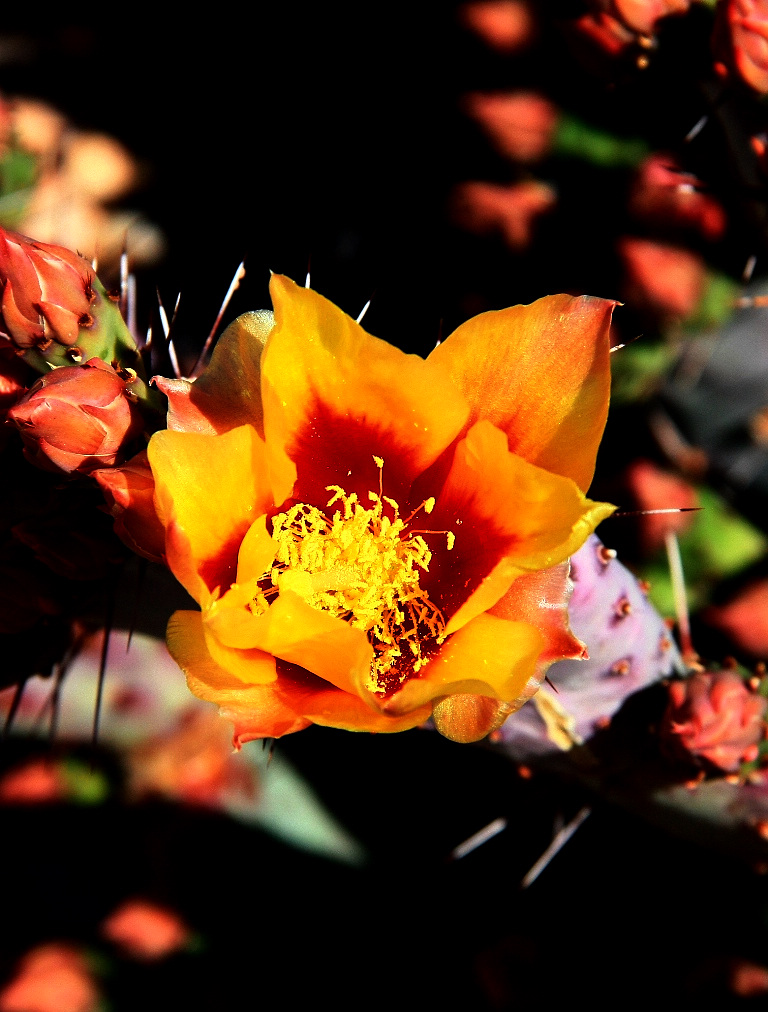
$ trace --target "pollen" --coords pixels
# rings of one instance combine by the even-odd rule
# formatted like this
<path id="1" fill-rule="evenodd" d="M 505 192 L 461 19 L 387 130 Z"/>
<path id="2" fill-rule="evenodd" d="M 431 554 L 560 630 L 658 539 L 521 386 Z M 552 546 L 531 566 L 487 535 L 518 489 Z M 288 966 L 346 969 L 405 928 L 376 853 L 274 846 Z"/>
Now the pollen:
<path id="1" fill-rule="evenodd" d="M 338 485 L 326 487 L 332 494 L 324 510 L 299 502 L 273 518 L 273 539 L 278 546 L 272 567 L 259 583 L 263 590 L 249 604 L 255 614 L 264 613 L 274 595 L 288 589 L 300 595 L 310 606 L 327 611 L 365 632 L 375 652 L 367 688 L 381 695 L 393 690 L 427 663 L 432 649 L 444 640 L 446 622 L 442 613 L 420 586 L 421 573 L 428 571 L 433 554 L 422 534 L 445 534 L 448 538 L 448 548 L 452 547 L 452 532 L 411 531 L 408 524 L 420 510 L 430 513 L 435 504 L 434 498 L 428 499 L 406 519 L 401 518 L 398 502 L 380 493 L 369 492 L 366 506 Z M 383 460 L 374 458 L 381 474 Z"/>

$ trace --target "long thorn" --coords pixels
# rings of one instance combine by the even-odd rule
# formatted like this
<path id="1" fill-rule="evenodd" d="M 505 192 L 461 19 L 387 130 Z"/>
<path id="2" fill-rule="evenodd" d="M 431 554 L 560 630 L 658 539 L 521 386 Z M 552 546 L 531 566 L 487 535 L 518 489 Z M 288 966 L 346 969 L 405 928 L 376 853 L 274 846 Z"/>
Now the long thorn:
<path id="1" fill-rule="evenodd" d="M 26 684 L 26 677 L 17 684 L 5 722 L 2 733 L 2 738 L 5 739 L 10 735 L 12 725 L 18 711 Z"/>
<path id="2" fill-rule="evenodd" d="M 141 602 L 141 592 L 143 588 L 148 568 L 148 560 L 143 558 L 139 558 L 138 563 L 138 571 L 136 583 L 136 591 L 130 621 L 126 645 L 126 654 L 129 651 L 138 618 L 139 607 Z"/>
<path id="3" fill-rule="evenodd" d="M 124 320 L 127 318 L 128 296 L 128 276 L 129 278 L 127 247 L 127 232 L 124 232 L 122 248 L 120 259 L 120 300 L 119 304 L 120 312 Z"/>
<path id="4" fill-rule="evenodd" d="M 216 319 L 190 374 L 190 378 L 195 379 L 202 370 L 210 348 L 216 335 L 219 325 L 233 295 L 246 273 L 243 260 L 239 265 L 232 280 L 217 315 Z"/>
<path id="5" fill-rule="evenodd" d="M 506 829 L 508 824 L 507 819 L 502 817 L 498 817 L 453 849 L 449 856 L 449 860 L 458 860 L 464 857 Z"/>
<path id="6" fill-rule="evenodd" d="M 48 731 L 49 746 L 53 744 L 58 726 L 62 685 L 67 668 L 67 664 L 63 661 L 56 664 L 53 689 L 49 698 L 51 713 Z"/>
<path id="7" fill-rule="evenodd" d="M 684 661 L 689 665 L 698 662 L 698 656 L 692 645 L 688 605 L 682 561 L 678 540 L 675 532 L 668 532 L 665 536 L 665 542 L 671 578 L 681 651 Z"/>
<path id="8" fill-rule="evenodd" d="M 103 690 L 106 672 L 110 639 L 113 625 L 116 594 L 116 588 L 114 584 L 109 590 L 106 605 L 105 621 L 100 658 L 92 734 L 92 748 L 94 752 L 98 744 L 98 737 L 103 697 Z"/>
<path id="9" fill-rule="evenodd" d="M 609 352 L 611 354 L 623 349 L 634 343 L 644 335 L 640 334 L 630 340 L 610 347 Z"/>
<path id="10" fill-rule="evenodd" d="M 355 321 L 359 324 L 362 320 L 367 312 L 371 304 L 371 299 L 369 299 L 364 306 Z"/>
<path id="11" fill-rule="evenodd" d="M 157 299 L 161 323 L 166 341 L 166 346 L 173 370 L 176 378 L 180 378 L 181 375 L 177 356 L 174 343 L 171 334 L 171 327 L 160 294 L 159 289 L 156 288 Z M 175 307 L 178 308 L 178 299 Z M 175 312 L 173 317 L 175 320 Z"/>
<path id="12" fill-rule="evenodd" d="M 706 124 L 709 118 L 709 114 L 704 114 L 694 125 L 684 138 L 684 142 L 690 142 L 699 134 Z"/>
<path id="13" fill-rule="evenodd" d="M 681 507 L 679 508 L 669 508 L 646 510 L 622 511 L 618 511 L 612 514 L 611 519 L 616 518 L 622 518 L 651 515 L 670 514 L 700 511 L 703 507 Z"/>
<path id="14" fill-rule="evenodd" d="M 583 806 L 574 818 L 557 833 L 548 847 L 523 878 L 520 885 L 522 889 L 528 888 L 539 876 L 557 854 L 561 850 L 591 813 L 590 806 Z"/>

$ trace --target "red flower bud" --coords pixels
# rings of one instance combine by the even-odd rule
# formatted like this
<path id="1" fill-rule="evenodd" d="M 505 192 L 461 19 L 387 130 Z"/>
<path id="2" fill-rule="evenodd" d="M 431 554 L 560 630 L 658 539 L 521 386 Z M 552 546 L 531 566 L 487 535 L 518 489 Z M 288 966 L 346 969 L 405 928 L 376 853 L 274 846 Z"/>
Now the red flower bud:
<path id="1" fill-rule="evenodd" d="M 690 758 L 705 760 L 724 771 L 735 772 L 742 762 L 757 759 L 758 743 L 762 740 L 766 726 L 764 718 L 768 699 L 753 692 L 736 672 L 727 670 L 716 672 L 697 672 L 685 680 L 671 683 L 669 687 L 669 703 L 660 730 L 662 737 L 678 753 Z"/>
<path id="2" fill-rule="evenodd" d="M 155 483 L 148 461 L 146 451 L 142 451 L 121 467 L 105 468 L 93 471 L 92 475 L 100 486 L 107 501 L 109 512 L 115 519 L 114 531 L 128 547 L 140 555 L 153 561 L 165 563 L 165 531 L 157 515 L 154 504 Z"/>
<path id="3" fill-rule="evenodd" d="M 62 367 L 42 377 L 10 411 L 8 416 L 18 427 L 25 445 L 25 453 L 33 463 L 50 470 L 87 472 L 118 462 L 126 445 L 143 430 L 143 421 L 137 408 L 126 395 L 127 382 L 109 365 L 94 357 L 82 366 Z"/>
<path id="4" fill-rule="evenodd" d="M 724 65 L 724 74 L 731 70 L 748 86 L 761 94 L 768 94 L 768 0 L 725 0 L 718 4 L 713 39 L 713 48 L 716 59 Z"/>
<path id="5" fill-rule="evenodd" d="M 87 261 L 64 247 L 37 242 L 22 235 L 0 229 L 0 287 L 3 291 L 0 306 L 0 326 L 15 345 L 22 349 L 37 347 L 44 351 L 54 341 L 67 346 L 75 346 L 81 328 L 92 324 L 91 305 L 94 299 L 93 272 Z"/>
<path id="6" fill-rule="evenodd" d="M 639 168 L 635 177 L 630 195 L 629 209 L 638 220 L 681 229 L 691 229 L 709 240 L 717 240 L 724 234 L 727 224 L 726 214 L 722 206 L 714 197 L 703 190 L 700 182 L 695 176 L 684 171 L 673 157 L 662 153 L 657 153 L 650 156 Z"/>

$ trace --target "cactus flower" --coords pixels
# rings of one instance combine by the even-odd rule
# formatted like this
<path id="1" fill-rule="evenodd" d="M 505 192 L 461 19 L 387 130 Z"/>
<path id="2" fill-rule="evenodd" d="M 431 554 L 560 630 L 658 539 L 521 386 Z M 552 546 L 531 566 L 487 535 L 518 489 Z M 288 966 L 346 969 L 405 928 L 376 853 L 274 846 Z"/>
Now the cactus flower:
<path id="1" fill-rule="evenodd" d="M 58 368 L 39 379 L 8 413 L 8 417 L 19 429 L 28 459 L 43 468 L 70 472 L 86 472 L 120 462 L 126 449 L 144 428 L 142 417 L 129 395 L 130 375 L 126 378 L 100 359 L 94 358 L 83 365 Z"/>
<path id="2" fill-rule="evenodd" d="M 195 408 L 207 417 L 208 431 L 160 430 L 147 449 L 169 567 L 202 608 L 174 613 L 168 628 L 168 645 L 196 695 L 215 702 L 235 726 L 235 743 L 296 731 L 312 723 L 364 731 L 397 731 L 415 727 L 432 715 L 439 730 L 454 740 L 474 741 L 498 726 L 537 689 L 550 662 L 585 652 L 567 625 L 567 560 L 614 507 L 585 498 L 606 416 L 609 389 L 608 330 L 613 302 L 556 295 L 527 306 L 482 314 L 464 324 L 424 360 L 372 337 L 330 302 L 278 275 L 271 283 L 275 325 L 267 336 L 231 328 L 210 365 L 212 380 Z M 196 383 L 168 392 L 173 413 L 173 398 L 191 397 Z"/>
<path id="3" fill-rule="evenodd" d="M 669 703 L 660 728 L 662 739 L 676 751 L 690 758 L 706 760 L 723 771 L 735 772 L 743 762 L 757 759 L 758 745 L 766 731 L 765 713 L 768 706 L 768 699 L 754 692 L 735 671 L 724 670 L 715 672 L 696 672 L 686 680 L 672 682 L 669 686 Z"/>

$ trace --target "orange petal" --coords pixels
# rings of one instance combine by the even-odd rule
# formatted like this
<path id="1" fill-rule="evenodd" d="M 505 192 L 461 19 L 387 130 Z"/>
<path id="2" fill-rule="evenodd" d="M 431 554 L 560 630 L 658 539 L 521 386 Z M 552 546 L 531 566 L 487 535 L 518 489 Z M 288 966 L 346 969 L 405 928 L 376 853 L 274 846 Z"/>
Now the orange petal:
<path id="1" fill-rule="evenodd" d="M 574 480 L 585 492 L 591 482 L 597 451 L 607 416 L 610 380 L 609 355 L 609 324 L 615 302 L 594 298 L 560 295 L 543 298 L 530 305 L 484 313 L 464 323 L 429 355 L 429 359 L 447 367 L 453 381 L 471 404 L 469 424 L 486 418 L 509 435 L 509 449 L 533 463 Z"/>
<path id="2" fill-rule="evenodd" d="M 545 645 L 544 637 L 540 631 L 522 622 L 512 622 L 484 613 L 448 638 L 431 661 L 382 704 L 382 709 L 389 713 L 402 714 L 439 698 L 457 693 L 469 693 L 487 696 L 509 703 L 515 702 L 525 691 L 528 681 L 535 672 L 539 656 Z"/>
<path id="3" fill-rule="evenodd" d="M 219 704 L 221 715 L 234 723 L 236 748 L 248 740 L 266 737 L 277 737 L 302 729 L 312 722 L 345 729 L 375 732 L 395 732 L 417 726 L 430 716 L 429 706 L 403 716 L 389 716 L 372 710 L 359 698 L 334 687 L 295 665 L 277 662 L 277 679 L 267 684 L 244 684 L 218 665 L 210 655 L 203 630 L 202 616 L 196 612 L 176 612 L 168 626 L 168 642 L 173 656 L 186 673 L 190 690 L 199 698 Z M 273 672 L 276 660 L 269 656 Z"/>
<path id="4" fill-rule="evenodd" d="M 252 596 L 246 587 L 237 586 L 212 605 L 203 618 L 206 629 L 220 643 L 228 647 L 261 650 L 306 669 L 326 681 L 346 691 L 356 694 L 358 686 L 363 684 L 370 671 L 373 651 L 364 632 L 327 612 L 312 607 L 293 591 L 283 590 L 263 615 L 253 615 L 246 606 Z"/>
<path id="5" fill-rule="evenodd" d="M 473 425 L 465 439 L 458 443 L 450 471 L 429 520 L 430 529 L 455 532 L 455 545 L 450 551 L 433 535 L 429 541 L 434 557 L 421 583 L 448 620 L 447 631 L 452 632 L 497 603 L 517 576 L 524 572 L 544 569 L 560 563 L 576 551 L 600 521 L 612 513 L 615 507 L 587 499 L 573 481 L 538 467 L 508 451 L 506 435 L 486 420 Z"/>
<path id="6" fill-rule="evenodd" d="M 207 648 L 201 617 L 199 612 L 181 611 L 173 615 L 168 626 L 168 644 L 171 654 L 185 673 L 190 691 L 199 698 L 219 705 L 221 714 L 235 723 L 235 744 L 237 748 L 242 742 L 261 737 L 279 737 L 284 734 L 303 729 L 310 723 L 280 698 L 268 684 L 245 684 L 234 678 L 214 661 Z M 275 659 L 269 656 L 273 674 L 275 670 Z"/>
<path id="7" fill-rule="evenodd" d="M 261 399 L 260 359 L 266 340 L 274 324 L 273 314 L 267 310 L 243 314 L 227 327 L 215 347 L 209 364 L 196 381 L 155 378 L 156 385 L 167 395 L 169 401 L 168 428 L 179 431 L 222 433 L 246 423 L 251 424 L 262 437 L 263 425 Z"/>
<path id="8" fill-rule="evenodd" d="M 276 324 L 263 355 L 262 372 L 266 440 L 271 449 L 282 449 L 297 465 L 299 477 L 295 497 L 318 506 L 328 501 L 327 485 L 339 484 L 363 498 L 378 487 L 379 474 L 371 455 L 384 457 L 384 484 L 387 494 L 400 501 L 414 480 L 449 445 L 464 425 L 469 408 L 441 365 L 405 353 L 367 334 L 356 322 L 319 295 L 277 275 L 270 280 Z"/>
<path id="9" fill-rule="evenodd" d="M 166 430 L 155 433 L 148 446 L 148 456 L 156 484 L 155 501 L 159 517 L 166 529 L 166 550 L 170 568 L 192 596 L 199 601 L 217 587 L 228 588 L 233 581 L 240 544 L 255 518 L 266 512 L 271 503 L 264 443 L 251 426 L 246 425 L 220 435 L 175 432 Z"/>
<path id="10" fill-rule="evenodd" d="M 334 687 L 292 665 L 286 665 L 279 673 L 277 682 L 272 685 L 249 691 L 249 701 L 236 700 L 220 703 L 220 714 L 234 722 L 236 748 L 243 742 L 256 738 L 275 737 L 301 729 L 311 723 L 346 730 L 373 733 L 390 733 L 408 730 L 424 723 L 430 716 L 429 705 L 402 716 L 387 715 L 371 709 L 359 698 Z"/>

